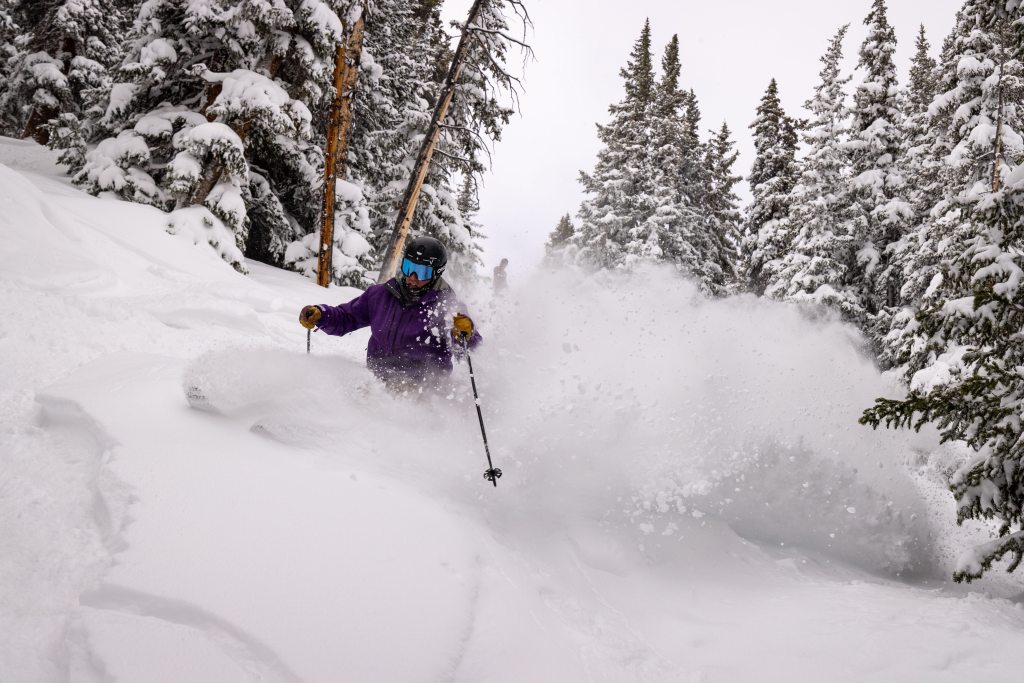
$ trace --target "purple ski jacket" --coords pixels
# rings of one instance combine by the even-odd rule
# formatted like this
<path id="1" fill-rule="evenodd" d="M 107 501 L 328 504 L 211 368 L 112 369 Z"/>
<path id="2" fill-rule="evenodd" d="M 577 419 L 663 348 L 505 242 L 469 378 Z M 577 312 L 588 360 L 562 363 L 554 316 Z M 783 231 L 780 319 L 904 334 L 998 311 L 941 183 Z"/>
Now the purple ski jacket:
<path id="1" fill-rule="evenodd" d="M 385 283 L 371 286 L 365 292 L 348 302 L 339 306 L 317 305 L 323 311 L 316 327 L 329 334 L 339 336 L 367 326 L 372 330 L 367 349 L 367 364 L 378 377 L 385 379 L 397 375 L 424 380 L 428 375 L 439 372 L 451 373 L 452 367 L 452 315 L 466 311 L 444 279 L 418 299 L 409 298 L 394 278 Z M 476 347 L 483 339 L 475 330 L 468 343 L 470 348 Z"/>

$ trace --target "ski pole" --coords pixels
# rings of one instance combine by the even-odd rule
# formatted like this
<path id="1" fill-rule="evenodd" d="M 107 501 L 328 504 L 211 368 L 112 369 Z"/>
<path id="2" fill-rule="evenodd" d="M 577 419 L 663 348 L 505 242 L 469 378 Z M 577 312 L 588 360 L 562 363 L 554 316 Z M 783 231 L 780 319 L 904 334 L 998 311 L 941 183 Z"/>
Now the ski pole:
<path id="1" fill-rule="evenodd" d="M 474 373 L 468 347 L 468 341 L 466 337 L 462 337 L 462 342 L 469 370 L 476 408 L 477 413 L 488 463 L 488 468 L 484 474 L 484 478 L 492 483 L 496 487 L 498 478 L 502 477 L 502 471 L 493 466 L 486 435 Z"/>
<path id="2" fill-rule="evenodd" d="M 309 355 L 311 350 L 311 334 L 312 330 L 311 329 L 307 329 L 307 355 Z"/>

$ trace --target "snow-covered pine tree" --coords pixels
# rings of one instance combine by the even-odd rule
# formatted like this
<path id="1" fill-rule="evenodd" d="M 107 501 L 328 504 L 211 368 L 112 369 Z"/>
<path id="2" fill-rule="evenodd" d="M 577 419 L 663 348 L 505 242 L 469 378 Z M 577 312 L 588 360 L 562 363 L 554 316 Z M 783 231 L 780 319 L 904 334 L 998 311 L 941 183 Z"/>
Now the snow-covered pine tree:
<path id="1" fill-rule="evenodd" d="M 680 146 L 683 154 L 680 166 L 680 178 L 679 182 L 682 193 L 688 198 L 692 206 L 701 207 L 705 205 L 709 180 L 706 167 L 703 162 L 706 152 L 699 135 L 701 119 L 701 114 L 698 100 L 694 91 L 691 89 L 683 93 L 682 124 L 681 128 L 682 142 Z"/>
<path id="2" fill-rule="evenodd" d="M 969 518 L 998 521 L 998 537 L 962 554 L 953 577 L 958 581 L 979 578 L 1000 558 L 1010 556 L 1009 571 L 1016 569 L 1024 555 L 1024 422 L 1024 381 L 1019 370 L 1024 364 L 1021 331 L 1024 325 L 1024 167 L 1019 166 L 1024 149 L 1020 135 L 1024 102 L 1024 6 L 999 0 L 969 0 L 960 11 L 953 35 L 942 52 L 940 90 L 930 110 L 946 124 L 952 151 L 948 156 L 952 198 L 942 201 L 935 213 L 945 210 L 933 228 L 947 245 L 942 270 L 934 276 L 917 319 L 917 338 L 906 373 L 911 393 L 903 400 L 878 399 L 862 418 L 864 424 L 919 428 L 926 423 L 935 423 L 945 440 L 962 440 L 977 452 L 955 472 L 949 483 L 958 505 L 958 524 Z M 995 151 L 998 139 L 1011 170 L 976 166 L 987 144 Z"/>
<path id="3" fill-rule="evenodd" d="M 641 254 L 671 263 L 689 276 L 704 293 L 717 294 L 724 290 L 726 277 L 721 261 L 722 245 L 709 218 L 708 193 L 710 183 L 709 170 L 705 163 L 706 151 L 699 138 L 700 110 L 693 90 L 684 91 L 679 89 L 679 39 L 674 35 L 662 62 L 663 76 L 658 85 L 650 115 L 650 172 L 654 211 L 635 238 L 634 248 L 640 247 Z"/>
<path id="4" fill-rule="evenodd" d="M 363 187 L 368 205 L 371 230 L 368 236 L 376 264 L 382 258 L 395 223 L 397 211 L 425 130 L 429 121 L 438 86 L 445 76 L 446 58 L 450 58 L 447 35 L 441 26 L 440 3 L 435 0 L 412 2 L 405 0 L 387 0 L 366 13 L 366 35 L 363 48 L 377 67 L 372 75 L 373 87 L 357 90 L 354 106 L 354 120 L 347 165 L 353 175 Z"/>
<path id="5" fill-rule="evenodd" d="M 907 299 L 910 308 L 894 319 L 885 345 L 890 364 L 902 366 L 908 376 L 931 365 L 948 350 L 922 332 L 913 316 L 915 309 L 928 309 L 953 296 L 941 289 L 945 277 L 978 234 L 972 215 L 974 205 L 991 189 L 996 132 L 1002 114 L 1001 155 L 1013 165 L 1020 163 L 1024 148 L 1022 113 L 1018 101 L 1009 96 L 1024 71 L 1012 22 L 999 15 L 1002 5 L 998 0 L 968 0 L 958 13 L 956 24 L 944 44 L 939 62 L 937 92 L 928 110 L 929 126 L 923 144 L 928 145 L 923 186 L 928 192 L 922 201 L 931 201 L 941 190 L 941 195 L 913 236 L 911 247 L 919 250 L 908 268 Z M 1005 103 L 1000 108 L 1000 89 Z M 966 290 L 957 296 L 968 296 Z"/>
<path id="6" fill-rule="evenodd" d="M 394 15 L 398 22 L 402 17 L 392 0 L 361 2 L 330 0 L 287 0 L 296 21 L 292 34 L 281 38 L 287 49 L 282 51 L 279 79 L 288 84 L 291 95 L 307 103 L 314 113 L 311 140 L 283 141 L 293 145 L 289 154 L 279 156 L 279 163 L 267 170 L 278 170 L 272 186 L 283 191 L 265 195 L 278 197 L 286 213 L 291 230 L 267 234 L 271 239 L 269 256 L 248 255 L 316 277 L 321 236 L 324 183 L 324 148 L 336 96 L 334 78 L 339 45 L 348 49 L 357 20 L 363 19 L 361 55 L 346 55 L 346 60 L 359 66 L 352 102 L 353 119 L 335 183 L 334 226 L 330 281 L 340 285 L 364 287 L 371 281 L 366 274 L 373 266 L 371 205 L 374 192 L 363 172 L 364 131 L 378 123 L 366 114 L 367 102 L 371 110 L 382 99 L 381 70 L 373 56 L 383 45 L 389 49 L 387 17 Z"/>
<path id="7" fill-rule="evenodd" d="M 680 269 L 694 279 L 704 293 L 717 295 L 724 291 L 729 273 L 723 266 L 725 246 L 711 217 L 709 194 L 712 182 L 706 162 L 707 151 L 699 136 L 701 116 L 697 97 L 692 89 L 682 94 L 683 105 L 681 114 L 680 139 L 676 146 L 679 156 L 677 185 L 683 211 L 680 235 L 684 247 L 673 260 Z"/>
<path id="8" fill-rule="evenodd" d="M 545 250 L 546 256 L 551 257 L 571 241 L 575 231 L 569 212 L 561 217 L 553 230 L 549 235 L 548 239 L 545 245 Z"/>
<path id="9" fill-rule="evenodd" d="M 717 132 L 711 130 L 711 138 L 705 146 L 704 166 L 708 182 L 704 206 L 705 220 L 716 247 L 716 261 L 724 279 L 721 288 L 713 292 L 718 294 L 730 291 L 738 286 L 738 265 L 741 240 L 742 216 L 739 209 L 739 199 L 733 188 L 743 179 L 733 174 L 733 167 L 738 157 L 728 124 L 724 122 Z"/>
<path id="10" fill-rule="evenodd" d="M 799 183 L 793 188 L 789 219 L 791 234 L 788 250 L 781 258 L 765 265 L 769 275 L 766 295 L 783 300 L 827 306 L 838 310 L 845 319 L 863 324 L 867 318 L 854 277 L 857 272 L 857 253 L 859 246 L 848 232 L 850 208 L 842 190 L 848 183 L 847 155 L 843 147 L 846 137 L 846 108 L 844 87 L 851 77 L 841 77 L 842 43 L 849 26 L 845 25 L 836 32 L 821 60 L 820 80 L 812 96 L 804 105 L 811 116 L 802 133 L 803 143 L 807 151 L 799 163 L 800 171 Z"/>
<path id="11" fill-rule="evenodd" d="M 459 194 L 457 206 L 462 226 L 468 233 L 468 242 L 475 248 L 474 257 L 479 250 L 479 243 L 484 238 L 483 227 L 476 219 L 480 207 L 479 200 L 479 192 L 476 175 L 469 175 L 464 178 Z M 479 256 L 473 259 L 459 258 L 455 277 L 464 282 L 473 279 L 476 273 Z"/>
<path id="12" fill-rule="evenodd" d="M 109 69 L 119 56 L 124 21 L 120 4 L 112 0 L 22 0 L 7 6 L 12 31 L 16 24 L 24 34 L 16 39 L 16 50 L 6 43 L 5 51 L 14 58 L 6 66 L 7 81 L 0 97 L 0 116 L 9 132 L 47 144 L 55 127 L 63 128 L 60 143 L 67 149 L 77 150 L 65 157 L 70 165 L 80 163 L 83 144 L 80 131 L 87 111 L 95 102 L 94 94 L 105 87 Z"/>
<path id="13" fill-rule="evenodd" d="M 976 181 L 990 185 L 997 127 L 1002 113 L 1002 153 L 1013 161 L 1023 145 L 1019 135 L 1020 119 L 1012 92 L 1022 68 L 1014 27 L 1004 20 L 989 19 L 1003 3 L 995 0 L 968 0 L 958 14 L 957 23 L 944 47 L 939 68 L 938 94 L 928 109 L 940 134 L 939 144 L 947 148 L 945 185 L 946 193 L 934 212 L 938 214 L 956 213 L 963 204 L 964 192 L 969 191 L 968 201 L 977 199 L 972 186 Z M 1006 103 L 1000 105 L 1000 90 Z"/>
<path id="14" fill-rule="evenodd" d="M 884 335 L 879 352 L 879 361 L 882 367 L 893 367 L 905 361 L 909 355 L 916 326 L 915 318 L 920 302 L 939 266 L 940 251 L 932 211 L 943 198 L 945 159 L 949 149 L 928 111 L 938 89 L 938 69 L 936 60 L 931 56 L 925 30 L 922 24 L 917 37 L 907 87 L 902 98 L 905 116 L 902 126 L 901 149 L 897 162 L 900 174 L 906 179 L 906 196 L 913 213 L 904 235 L 889 247 L 890 267 L 898 270 L 902 284 L 899 294 L 899 309 L 892 312 L 887 331 L 883 321 L 879 321 L 878 332 Z"/>
<path id="15" fill-rule="evenodd" d="M 796 183 L 798 171 L 795 159 L 798 140 L 797 122 L 783 111 L 779 97 L 777 82 L 773 77 L 759 105 L 755 119 L 749 126 L 754 132 L 755 159 L 748 179 L 753 198 L 747 209 L 743 247 L 743 258 L 747 288 L 760 296 L 765 292 L 772 266 L 767 265 L 779 259 L 788 251 L 790 239 L 788 221 L 791 191 Z"/>
<path id="16" fill-rule="evenodd" d="M 313 183 L 316 154 L 309 139 L 311 116 L 308 106 L 300 99 L 311 91 L 307 68 L 317 60 L 310 40 L 296 31 L 296 18 L 284 0 L 247 0 L 239 3 L 148 0 L 140 9 L 131 34 L 127 56 L 118 69 L 99 128 L 105 135 L 88 154 L 86 164 L 74 179 L 93 193 L 107 191 L 164 208 L 202 206 L 211 212 L 200 221 L 227 259 L 239 268 L 243 251 L 278 263 L 288 242 L 303 231 L 280 199 L 298 190 L 288 201 L 306 212 L 302 184 Z M 321 30 L 335 34 L 341 23 L 325 3 L 314 3 L 321 10 Z M 227 250 L 219 221 L 234 235 L 235 250 Z M 287 83 L 282 77 L 299 72 L 298 83 Z"/>
<path id="17" fill-rule="evenodd" d="M 1013 572 L 1024 555 L 1024 425 L 1020 418 L 1024 408 L 1024 380 L 1018 370 L 1024 366 L 1024 346 L 1021 336 L 1024 325 L 1024 270 L 1024 167 L 1017 167 L 1000 191 L 988 193 L 971 210 L 971 220 L 979 231 L 950 269 L 941 290 L 941 304 L 929 308 L 920 316 L 922 331 L 931 341 L 956 352 L 947 352 L 946 359 L 956 358 L 955 369 L 942 374 L 932 367 L 912 377 L 910 395 L 902 400 L 879 399 L 861 418 L 865 424 L 920 428 L 924 423 L 936 423 L 944 440 L 964 440 L 977 454 L 959 467 L 949 483 L 958 505 L 958 524 L 967 519 L 990 519 L 998 522 L 998 537 L 962 554 L 953 577 L 958 581 L 980 578 L 992 563 L 1007 555 L 1011 558 L 1008 570 Z"/>
<path id="18" fill-rule="evenodd" d="M 610 106 L 611 121 L 606 125 L 597 125 L 598 137 L 602 144 L 592 173 L 581 172 L 580 180 L 586 195 L 578 214 L 579 222 L 574 239 L 581 263 L 598 268 L 615 268 L 625 265 L 628 253 L 639 253 L 643 248 L 632 243 L 650 238 L 637 230 L 652 216 L 656 206 L 653 194 L 649 141 L 651 112 L 656 88 L 652 54 L 650 22 L 646 21 L 639 37 L 634 44 L 627 65 L 619 71 L 624 83 L 625 95 L 621 101 Z"/>
<path id="19" fill-rule="evenodd" d="M 339 179 L 335 221 L 334 282 L 363 288 L 371 280 L 366 273 L 379 265 L 395 222 L 395 214 L 431 113 L 434 99 L 449 57 L 448 38 L 441 25 L 439 1 L 435 0 L 377 0 L 363 5 L 364 31 L 360 80 L 352 101 L 353 119 L 344 165 L 346 177 Z M 288 247 L 287 266 L 313 275 L 320 238 L 318 230 Z M 451 218 L 457 214 L 457 194 L 447 186 L 446 195 Z M 428 182 L 430 191 L 444 181 Z M 334 42 L 330 46 L 332 65 Z M 332 84 L 322 86 L 331 91 Z M 443 172 L 436 177 L 448 178 Z M 326 120 L 326 112 L 319 119 Z"/>
<path id="20" fill-rule="evenodd" d="M 336 218 L 335 282 L 363 288 L 373 280 L 365 274 L 378 267 L 395 219 L 396 206 L 409 175 L 416 141 L 430 115 L 430 101 L 437 65 L 435 61 L 439 45 L 445 42 L 434 2 L 411 2 L 407 0 L 377 0 L 364 6 L 364 28 L 362 69 L 352 105 L 353 119 L 345 161 L 346 176 L 338 187 L 352 191 L 348 195 L 338 194 L 338 209 L 350 215 Z M 320 237 L 317 233 L 302 240 L 306 245 L 305 256 L 315 262 Z"/>
<path id="21" fill-rule="evenodd" d="M 23 33 L 15 10 L 18 0 L 0 0 L 0 78 L 4 84 L 9 83 L 12 68 L 17 64 L 17 56 L 21 53 L 21 46 L 19 38 Z M 18 126 L 18 120 L 13 116 L 20 113 L 16 107 L 14 111 L 7 111 L 0 109 L 0 134 L 11 136 L 15 134 Z"/>
<path id="22" fill-rule="evenodd" d="M 899 303 L 900 271 L 892 262 L 889 246 L 901 238 L 913 216 L 910 204 L 904 199 L 905 183 L 897 163 L 900 151 L 902 115 L 896 70 L 893 57 L 896 47 L 895 32 L 888 22 L 885 0 L 874 0 L 870 11 L 864 21 L 869 30 L 859 50 L 858 68 L 864 72 L 863 80 L 856 85 L 850 110 L 850 136 L 847 146 L 849 151 L 851 175 L 848 195 L 845 199 L 852 211 L 846 230 L 857 250 L 855 270 L 847 274 L 847 283 L 860 299 L 859 304 L 869 317 L 863 321 L 865 329 L 881 324 L 886 330 L 888 317 Z M 873 319 L 880 311 L 884 315 L 881 322 Z"/>
<path id="23" fill-rule="evenodd" d="M 347 39 L 342 13 L 351 9 L 352 3 L 330 2 L 323 0 L 283 0 L 291 15 L 291 20 L 282 22 L 286 30 L 276 30 L 276 40 L 269 45 L 263 74 L 271 78 L 293 98 L 314 113 L 308 130 L 296 135 L 250 137 L 245 143 L 250 161 L 248 216 L 250 227 L 245 249 L 246 256 L 270 264 L 287 266 L 290 247 L 297 238 L 319 227 L 323 182 L 322 175 L 324 138 L 329 117 L 326 112 L 333 96 L 333 75 L 337 45 Z M 358 232 L 360 214 L 365 216 L 366 207 L 353 206 L 342 199 L 360 195 L 357 191 L 346 192 L 347 187 L 337 193 L 335 228 L 336 244 L 349 246 L 348 231 Z M 357 258 L 339 254 L 333 263 L 336 281 L 346 276 L 359 281 L 364 271 Z M 345 16 L 350 25 L 354 17 Z"/>
<path id="24" fill-rule="evenodd" d="M 626 265 L 639 260 L 665 260 L 687 271 L 697 258 L 694 248 L 693 232 L 699 226 L 697 214 L 688 196 L 683 194 L 682 171 L 688 152 L 684 118 L 686 109 L 686 93 L 679 88 L 680 65 L 678 35 L 673 35 L 665 50 L 662 60 L 662 76 L 656 85 L 649 113 L 648 166 L 652 209 L 646 219 L 632 227 L 625 245 Z"/>

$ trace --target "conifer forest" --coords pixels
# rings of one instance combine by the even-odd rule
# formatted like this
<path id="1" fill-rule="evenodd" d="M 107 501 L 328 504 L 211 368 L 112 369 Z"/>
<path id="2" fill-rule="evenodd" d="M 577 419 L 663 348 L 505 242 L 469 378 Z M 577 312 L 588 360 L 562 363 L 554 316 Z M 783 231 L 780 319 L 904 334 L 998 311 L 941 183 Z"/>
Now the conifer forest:
<path id="1" fill-rule="evenodd" d="M 650 23 L 642 26 L 619 73 L 622 97 L 594 115 L 600 147 L 592 167 L 578 174 L 585 200 L 556 223 L 545 246 L 544 267 L 628 272 L 651 263 L 676 269 L 709 298 L 756 297 L 788 303 L 813 318 L 836 318 L 860 331 L 864 354 L 905 385 L 905 395 L 863 406 L 862 423 L 879 429 L 936 427 L 944 440 L 965 443 L 972 455 L 947 476 L 959 519 L 995 521 L 999 533 L 961 556 L 953 578 L 971 582 L 1004 558 L 1014 570 L 1024 554 L 1024 0 L 965 0 L 949 36 L 899 36 L 916 47 L 908 78 L 900 82 L 893 56 L 898 38 L 887 16 L 886 0 L 865 1 L 866 38 L 858 45 L 846 44 L 849 24 L 810 39 L 821 47 L 819 81 L 799 109 L 783 110 L 784 81 L 770 80 L 749 120 L 708 123 L 702 119 L 699 94 L 687 86 L 679 36 L 655 46 Z M 374 283 L 460 35 L 472 37 L 412 219 L 413 232 L 439 238 L 456 257 L 448 275 L 468 282 L 480 277 L 487 225 L 480 225 L 478 184 L 528 88 L 517 67 L 529 58 L 529 2 L 483 0 L 471 26 L 442 20 L 442 0 L 0 0 L 0 133 L 52 148 L 74 184 L 88 193 L 155 207 L 167 213 L 167 231 L 199 231 L 227 263 L 244 273 L 247 259 L 318 278 L 329 122 L 342 94 L 350 99 L 351 121 L 333 192 L 330 283 L 364 289 Z M 358 24 L 361 44 L 345 58 L 359 73 L 351 93 L 337 91 L 338 48 L 349 43 Z M 751 135 L 756 153 L 748 169 L 737 166 L 736 138 Z M 856 69 L 844 71 L 844 54 L 856 54 Z M 747 182 L 751 201 L 742 204 L 738 187 Z"/>

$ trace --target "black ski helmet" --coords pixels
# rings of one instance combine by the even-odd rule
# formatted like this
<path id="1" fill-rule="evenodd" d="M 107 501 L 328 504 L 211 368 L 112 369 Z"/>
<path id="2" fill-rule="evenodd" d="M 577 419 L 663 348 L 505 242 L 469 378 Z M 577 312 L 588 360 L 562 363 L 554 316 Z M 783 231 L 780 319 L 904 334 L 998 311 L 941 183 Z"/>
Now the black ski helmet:
<path id="1" fill-rule="evenodd" d="M 448 256 L 446 248 L 439 240 L 428 236 L 420 236 L 410 239 L 405 248 L 403 259 L 408 259 L 414 263 L 422 265 L 427 265 L 433 267 L 432 283 L 438 281 L 446 266 Z"/>

